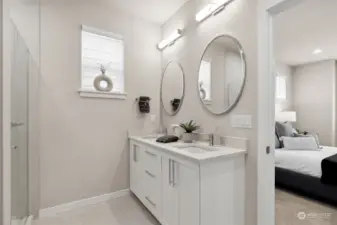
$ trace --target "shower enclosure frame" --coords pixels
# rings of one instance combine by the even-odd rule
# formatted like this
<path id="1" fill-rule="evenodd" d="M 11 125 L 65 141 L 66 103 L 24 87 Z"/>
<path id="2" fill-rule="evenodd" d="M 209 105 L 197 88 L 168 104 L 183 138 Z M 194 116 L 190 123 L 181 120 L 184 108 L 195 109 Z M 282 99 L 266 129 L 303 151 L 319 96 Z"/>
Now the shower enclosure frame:
<path id="1" fill-rule="evenodd" d="M 14 27 L 12 23 L 10 14 L 11 0 L 0 0 L 0 15 L 2 19 L 0 23 L 0 55 L 9 57 L 3 57 L 0 61 L 0 139 L 0 209 L 0 224 L 11 224 L 11 154 L 11 73 L 13 41 Z M 29 126 L 29 132 L 34 132 L 36 136 L 29 136 L 28 141 L 29 154 L 28 157 L 28 209 L 29 215 L 36 217 L 38 216 L 40 207 L 39 174 L 39 157 L 40 157 L 38 145 L 38 106 L 39 75 L 37 78 L 29 81 L 29 86 L 31 90 L 36 90 L 33 95 L 36 99 L 29 99 L 32 104 L 29 108 L 29 120 L 34 121 L 34 126 Z M 40 57 L 41 17 L 39 0 L 37 0 L 38 6 L 38 23 L 37 46 L 38 57 L 36 63 L 39 72 L 40 70 Z"/>

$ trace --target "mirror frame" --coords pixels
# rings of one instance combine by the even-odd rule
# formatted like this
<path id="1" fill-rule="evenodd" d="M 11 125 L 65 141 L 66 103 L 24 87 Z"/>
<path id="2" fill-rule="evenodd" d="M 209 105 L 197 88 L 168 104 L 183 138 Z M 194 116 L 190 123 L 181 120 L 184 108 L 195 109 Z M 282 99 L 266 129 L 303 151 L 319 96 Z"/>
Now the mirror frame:
<path id="1" fill-rule="evenodd" d="M 185 95 L 186 83 L 185 78 L 185 74 L 184 70 L 182 66 L 179 62 L 173 61 L 169 61 L 171 62 L 168 62 L 163 72 L 162 73 L 161 83 L 160 90 L 160 97 L 161 105 L 165 112 L 170 116 L 175 116 L 180 110 L 184 101 Z M 172 113 L 168 112 L 167 111 L 164 105 L 163 98 L 163 83 L 165 75 L 165 73 L 170 65 L 174 63 L 176 63 L 179 67 L 181 70 L 183 77 L 183 92 L 180 105 L 179 106 L 176 111 Z"/>
<path id="2" fill-rule="evenodd" d="M 197 83 L 197 91 L 198 97 L 204 109 L 205 108 L 211 114 L 219 116 L 227 114 L 234 109 L 240 100 L 242 96 L 246 84 L 247 72 L 247 65 L 245 52 L 241 44 L 237 38 L 231 35 L 227 34 L 223 34 L 215 37 L 208 43 L 203 53 L 199 62 L 198 76 Z M 240 52 L 241 58 L 243 62 L 243 72 L 244 74 L 243 81 L 240 92 L 239 93 L 233 104 L 227 109 L 222 112 L 214 112 L 206 106 L 202 98 L 200 97 L 199 80 L 200 66 L 206 52 L 210 45 L 216 40 L 223 37 L 232 39 L 238 47 Z"/>

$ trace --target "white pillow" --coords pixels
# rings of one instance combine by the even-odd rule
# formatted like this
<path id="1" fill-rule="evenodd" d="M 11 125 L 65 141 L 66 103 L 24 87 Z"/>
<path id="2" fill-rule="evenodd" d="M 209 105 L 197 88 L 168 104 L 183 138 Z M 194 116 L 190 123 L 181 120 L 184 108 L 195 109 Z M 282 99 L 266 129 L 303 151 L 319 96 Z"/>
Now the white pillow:
<path id="1" fill-rule="evenodd" d="M 305 137 L 282 137 L 281 140 L 282 138 L 284 148 L 288 150 L 320 150 L 320 148 L 316 141 L 315 137 L 311 136 L 307 136 Z"/>

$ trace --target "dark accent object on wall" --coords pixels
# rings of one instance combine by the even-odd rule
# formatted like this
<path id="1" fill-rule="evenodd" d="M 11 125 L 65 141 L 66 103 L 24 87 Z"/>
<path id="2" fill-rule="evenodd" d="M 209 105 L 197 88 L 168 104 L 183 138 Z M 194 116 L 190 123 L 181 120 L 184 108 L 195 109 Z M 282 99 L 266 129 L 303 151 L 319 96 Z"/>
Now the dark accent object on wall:
<path id="1" fill-rule="evenodd" d="M 323 184 L 319 178 L 299 173 L 289 170 L 277 167 L 275 169 L 275 182 L 277 187 L 282 188 L 313 199 L 318 200 L 331 205 L 337 206 L 337 186 Z"/>
<path id="2" fill-rule="evenodd" d="M 138 100 L 139 107 L 139 111 L 142 113 L 150 113 L 150 102 L 151 98 L 146 96 L 140 96 Z"/>
<path id="3" fill-rule="evenodd" d="M 180 105 L 181 101 L 180 99 L 176 99 L 176 98 L 172 100 L 171 99 L 171 103 L 173 112 L 177 111 Z"/>

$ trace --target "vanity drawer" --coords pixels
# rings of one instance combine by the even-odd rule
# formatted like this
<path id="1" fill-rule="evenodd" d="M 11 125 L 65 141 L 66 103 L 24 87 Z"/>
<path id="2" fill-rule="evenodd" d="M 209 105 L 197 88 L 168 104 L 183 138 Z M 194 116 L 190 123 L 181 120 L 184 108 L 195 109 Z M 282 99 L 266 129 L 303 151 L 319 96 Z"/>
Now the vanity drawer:
<path id="1" fill-rule="evenodd" d="M 150 177 L 155 178 L 159 177 L 161 172 L 161 156 L 155 151 L 149 148 L 144 148 L 144 151 L 142 156 L 144 160 L 144 162 L 143 167 L 145 171 Z"/>
<path id="2" fill-rule="evenodd" d="M 159 215 L 161 211 L 161 185 L 160 186 L 161 183 L 159 179 L 154 179 L 150 176 L 147 175 L 149 174 L 144 174 L 144 180 L 146 184 L 146 188 L 144 188 L 143 202 L 146 207 L 156 216 L 160 216 Z"/>

